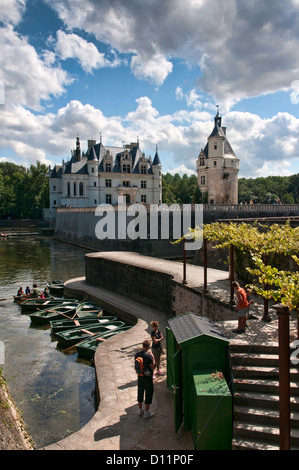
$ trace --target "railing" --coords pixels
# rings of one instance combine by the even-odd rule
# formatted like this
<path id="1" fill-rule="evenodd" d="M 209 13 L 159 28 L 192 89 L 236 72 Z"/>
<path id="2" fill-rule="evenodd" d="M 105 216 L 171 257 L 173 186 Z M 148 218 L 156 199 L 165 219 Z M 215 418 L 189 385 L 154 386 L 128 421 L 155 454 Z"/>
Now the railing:
<path id="1" fill-rule="evenodd" d="M 230 212 L 234 213 L 247 212 L 267 212 L 271 213 L 280 212 L 296 212 L 299 216 L 299 204 L 232 204 L 203 204 L 203 211 L 206 212 Z M 75 212 L 90 212 L 95 211 L 95 207 L 61 207 L 57 208 L 57 212 L 66 212 L 70 211 Z M 149 213 L 151 204 L 146 204 L 142 203 L 142 205 L 146 207 Z M 195 208 L 195 204 L 186 204 L 187 206 L 191 206 L 191 210 Z M 183 208 L 183 204 L 172 204 L 177 207 Z M 163 206 L 163 204 L 155 204 L 158 208 Z M 173 205 L 168 205 L 164 204 L 168 209 Z M 112 206 L 117 210 L 118 204 Z M 123 186 L 122 189 L 126 189 Z"/>

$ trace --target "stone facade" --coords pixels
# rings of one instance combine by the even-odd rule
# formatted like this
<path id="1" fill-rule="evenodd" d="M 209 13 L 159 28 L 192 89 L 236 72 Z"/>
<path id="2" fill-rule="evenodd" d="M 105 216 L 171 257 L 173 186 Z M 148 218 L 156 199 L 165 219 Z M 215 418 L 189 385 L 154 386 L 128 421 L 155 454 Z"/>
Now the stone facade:
<path id="1" fill-rule="evenodd" d="M 211 204 L 238 204 L 238 183 L 239 161 L 234 152 L 226 136 L 226 128 L 222 127 L 221 118 L 218 111 L 214 119 L 214 128 L 208 139 L 208 141 L 204 149 L 202 149 L 198 157 L 196 167 L 199 187 L 203 196 L 204 202 Z"/>
<path id="2" fill-rule="evenodd" d="M 86 152 L 82 152 L 79 137 L 77 137 L 76 149 L 72 151 L 71 159 L 67 162 L 63 162 L 50 170 L 50 218 L 55 218 L 57 207 L 74 207 L 78 208 L 95 207 L 101 204 L 118 204 L 118 197 L 124 197 L 128 204 L 137 203 L 162 203 L 162 167 L 157 149 L 153 160 L 142 152 L 139 147 L 139 142 L 117 147 L 106 146 L 93 140 L 88 140 L 88 147 Z"/>

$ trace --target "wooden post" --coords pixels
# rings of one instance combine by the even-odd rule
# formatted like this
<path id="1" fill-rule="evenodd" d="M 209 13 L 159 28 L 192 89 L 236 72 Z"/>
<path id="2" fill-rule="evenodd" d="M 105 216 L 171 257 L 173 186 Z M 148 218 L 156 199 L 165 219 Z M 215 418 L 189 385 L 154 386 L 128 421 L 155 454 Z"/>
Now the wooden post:
<path id="1" fill-rule="evenodd" d="M 204 291 L 207 291 L 207 239 L 204 238 L 203 241 L 203 251 L 204 257 L 203 261 L 204 271 Z"/>
<path id="2" fill-rule="evenodd" d="M 185 247 L 186 241 L 184 237 L 183 240 L 183 284 L 186 284 L 187 280 L 186 282 L 186 251 Z"/>
<path id="3" fill-rule="evenodd" d="M 268 321 L 270 320 L 268 310 L 268 299 L 264 297 L 264 313 L 262 319 L 264 321 Z M 267 266 L 268 264 L 268 259 L 267 255 L 265 255 L 264 260 L 265 265 Z M 268 287 L 268 286 L 267 283 L 264 287 L 266 291 Z"/>
<path id="4" fill-rule="evenodd" d="M 290 312 L 288 307 L 282 304 L 278 304 L 273 306 L 278 316 L 279 357 L 279 415 L 280 435 L 279 439 L 280 445 L 280 450 L 290 450 L 290 357 L 289 334 L 289 318 Z"/>
<path id="5" fill-rule="evenodd" d="M 229 250 L 229 270 L 230 288 L 230 303 L 233 303 L 234 299 L 234 290 L 232 286 L 232 282 L 234 281 L 234 246 L 232 245 L 230 245 Z"/>

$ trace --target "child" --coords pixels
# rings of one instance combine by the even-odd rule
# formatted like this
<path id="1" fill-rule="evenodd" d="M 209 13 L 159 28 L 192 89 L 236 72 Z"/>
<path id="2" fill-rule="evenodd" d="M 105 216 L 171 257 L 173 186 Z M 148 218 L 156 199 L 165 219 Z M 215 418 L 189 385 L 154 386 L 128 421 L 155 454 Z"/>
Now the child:
<path id="1" fill-rule="evenodd" d="M 161 342 L 164 338 L 162 334 L 159 329 L 159 325 L 157 321 L 153 321 L 152 320 L 151 325 L 153 329 L 151 333 L 152 345 L 152 352 L 155 358 L 156 368 L 157 368 L 156 375 L 164 375 L 164 373 L 160 371 L 160 361 L 161 355 L 163 352 L 163 350 Z"/>

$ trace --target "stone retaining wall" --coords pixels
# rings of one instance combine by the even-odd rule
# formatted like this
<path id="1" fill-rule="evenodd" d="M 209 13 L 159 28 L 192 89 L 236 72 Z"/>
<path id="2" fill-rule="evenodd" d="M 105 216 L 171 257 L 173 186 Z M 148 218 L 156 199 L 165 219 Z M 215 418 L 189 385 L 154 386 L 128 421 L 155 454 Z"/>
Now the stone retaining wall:
<path id="1" fill-rule="evenodd" d="M 153 307 L 169 315 L 174 316 L 190 311 L 210 318 L 214 321 L 236 319 L 236 313 L 230 309 L 230 305 L 214 298 L 202 290 L 196 289 L 182 283 L 182 277 L 169 272 L 169 261 L 152 258 L 140 257 L 141 263 L 134 253 L 97 253 L 87 254 L 85 264 L 86 268 L 85 277 L 88 284 L 102 287 Z"/>

